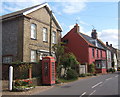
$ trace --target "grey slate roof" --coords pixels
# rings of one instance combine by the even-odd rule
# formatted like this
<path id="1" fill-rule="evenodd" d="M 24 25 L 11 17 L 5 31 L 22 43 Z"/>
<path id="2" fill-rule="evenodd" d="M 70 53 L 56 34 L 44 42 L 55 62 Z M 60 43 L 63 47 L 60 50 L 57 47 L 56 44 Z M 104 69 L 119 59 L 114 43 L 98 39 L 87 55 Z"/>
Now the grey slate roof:
<path id="1" fill-rule="evenodd" d="M 94 39 L 91 37 L 82 33 L 79 34 L 89 43 L 95 46 L 96 47 L 103 49 L 105 49 L 100 43 L 97 39 Z"/>
<path id="2" fill-rule="evenodd" d="M 43 4 L 38 4 L 40 5 L 37 5 L 27 8 L 14 12 L 7 14 L 2 16 L 3 19 L 9 17 L 17 15 L 21 15 L 19 14 L 23 15 L 21 14 L 29 10 L 38 6 L 42 5 Z"/>

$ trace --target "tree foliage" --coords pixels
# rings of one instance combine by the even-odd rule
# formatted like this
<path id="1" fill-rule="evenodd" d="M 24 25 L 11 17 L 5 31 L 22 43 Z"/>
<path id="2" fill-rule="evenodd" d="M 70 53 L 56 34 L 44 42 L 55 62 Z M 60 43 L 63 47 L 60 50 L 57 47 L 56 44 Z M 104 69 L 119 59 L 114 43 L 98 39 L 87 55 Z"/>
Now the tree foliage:
<path id="1" fill-rule="evenodd" d="M 60 71 L 61 66 L 60 66 L 62 55 L 63 57 L 64 51 L 64 46 L 62 44 L 64 43 L 60 42 L 62 43 L 55 44 L 52 48 L 54 50 L 56 58 L 56 60 L 57 68 L 56 66 L 57 72 L 56 70 L 57 74 L 57 77 L 59 77 L 61 70 Z"/>
<path id="2" fill-rule="evenodd" d="M 74 54 L 72 53 L 66 53 L 63 58 L 62 57 L 61 63 L 65 69 L 70 67 L 74 67 L 76 65 L 80 64 L 77 60 Z"/>
<path id="3" fill-rule="evenodd" d="M 94 73 L 95 71 L 95 64 L 93 63 L 89 65 L 89 71 L 90 73 Z"/>

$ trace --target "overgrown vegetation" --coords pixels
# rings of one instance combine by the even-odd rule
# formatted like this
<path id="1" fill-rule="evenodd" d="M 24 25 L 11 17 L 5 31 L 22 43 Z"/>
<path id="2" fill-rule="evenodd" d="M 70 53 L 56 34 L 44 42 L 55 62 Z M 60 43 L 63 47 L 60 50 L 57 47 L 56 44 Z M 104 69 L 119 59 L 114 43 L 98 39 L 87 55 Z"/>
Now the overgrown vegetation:
<path id="1" fill-rule="evenodd" d="M 65 79 L 70 80 L 74 79 L 78 79 L 78 75 L 75 70 L 70 69 L 68 70 L 67 71 L 66 75 L 67 75 Z"/>
<path id="2" fill-rule="evenodd" d="M 111 68 L 107 70 L 107 72 L 111 72 L 114 73 L 115 71 L 115 69 L 113 68 Z"/>
<path id="3" fill-rule="evenodd" d="M 80 74 L 79 77 L 86 77 L 88 75 L 86 74 L 82 73 L 84 74 Z"/>
<path id="4" fill-rule="evenodd" d="M 72 53 L 64 53 L 65 46 L 64 48 L 63 43 L 58 43 L 60 44 L 57 44 L 53 46 L 53 50 L 55 51 L 56 59 L 57 63 L 56 61 L 57 65 L 57 78 L 59 78 L 61 78 L 61 69 L 64 68 L 65 69 L 64 76 L 63 74 L 62 79 L 69 80 L 73 79 L 77 79 L 78 77 L 77 71 L 78 67 L 78 64 L 80 64 L 77 60 L 74 54 Z M 60 83 L 58 81 L 58 79 L 56 81 L 56 83 Z"/>
<path id="5" fill-rule="evenodd" d="M 93 63 L 91 64 L 89 64 L 89 72 L 93 74 L 94 72 L 95 74 L 95 64 Z"/>
<path id="6" fill-rule="evenodd" d="M 61 45 L 64 43 L 60 42 L 62 43 L 55 44 L 52 48 L 55 52 L 56 60 L 57 68 L 56 66 L 57 72 L 56 70 L 57 76 L 58 78 L 60 75 L 60 71 L 61 65 L 60 67 L 61 63 L 60 65 L 61 61 L 61 59 L 64 53 L 64 49 L 65 47 Z"/>

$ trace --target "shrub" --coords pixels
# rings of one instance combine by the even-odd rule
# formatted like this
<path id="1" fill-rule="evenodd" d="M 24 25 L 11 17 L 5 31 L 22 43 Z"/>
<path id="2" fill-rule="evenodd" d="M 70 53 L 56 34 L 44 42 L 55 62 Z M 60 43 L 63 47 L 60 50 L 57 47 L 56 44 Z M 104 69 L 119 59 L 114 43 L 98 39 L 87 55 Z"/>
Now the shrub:
<path id="1" fill-rule="evenodd" d="M 84 74 L 80 74 L 79 77 L 86 77 L 88 75 L 86 74 L 82 73 Z"/>
<path id="2" fill-rule="evenodd" d="M 57 79 L 58 80 L 55 80 L 56 85 L 57 84 L 60 84 L 61 82 L 61 81 Z"/>
<path id="3" fill-rule="evenodd" d="M 67 77 L 66 78 L 67 80 L 76 79 L 78 78 L 78 75 L 75 70 L 70 69 L 68 70 L 67 71 Z"/>
<path id="4" fill-rule="evenodd" d="M 97 76 L 97 74 L 95 73 L 92 75 Z"/>
<path id="5" fill-rule="evenodd" d="M 93 63 L 89 65 L 89 71 L 90 73 L 94 73 L 95 71 L 95 64 Z"/>
<path id="6" fill-rule="evenodd" d="M 111 68 L 106 71 L 108 72 L 113 72 L 111 73 L 115 72 L 115 69 L 114 68 Z"/>
<path id="7" fill-rule="evenodd" d="M 94 74 L 89 73 L 85 74 L 88 76 L 92 76 Z"/>
<path id="8" fill-rule="evenodd" d="M 32 81 L 28 80 L 16 80 L 14 84 L 14 86 L 32 86 L 33 85 Z"/>
<path id="9" fill-rule="evenodd" d="M 32 82 L 33 81 L 27 80 L 16 80 L 14 83 L 13 87 L 13 91 L 24 91 L 29 90 L 33 88 L 35 88 L 35 87 Z"/>

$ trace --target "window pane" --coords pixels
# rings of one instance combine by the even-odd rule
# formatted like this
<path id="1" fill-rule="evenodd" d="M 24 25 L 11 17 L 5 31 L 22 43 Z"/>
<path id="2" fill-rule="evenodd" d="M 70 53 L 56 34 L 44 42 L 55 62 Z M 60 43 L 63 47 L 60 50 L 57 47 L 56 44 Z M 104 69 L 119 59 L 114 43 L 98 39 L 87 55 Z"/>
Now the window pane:
<path id="1" fill-rule="evenodd" d="M 56 43 L 56 32 L 53 31 L 52 36 L 52 43 Z"/>
<path id="2" fill-rule="evenodd" d="M 8 57 L 3 57 L 3 63 L 11 63 L 12 61 L 12 56 L 6 56 Z"/>
<path id="3" fill-rule="evenodd" d="M 31 62 L 36 62 L 36 51 L 32 50 L 31 51 Z"/>
<path id="4" fill-rule="evenodd" d="M 31 24 L 31 38 L 36 39 L 36 24 Z"/>
<path id="5" fill-rule="evenodd" d="M 48 41 L 48 37 L 47 28 L 43 28 L 43 41 L 46 41 L 44 42 Z"/>
<path id="6" fill-rule="evenodd" d="M 94 59 L 94 49 L 92 49 L 92 56 Z"/>

